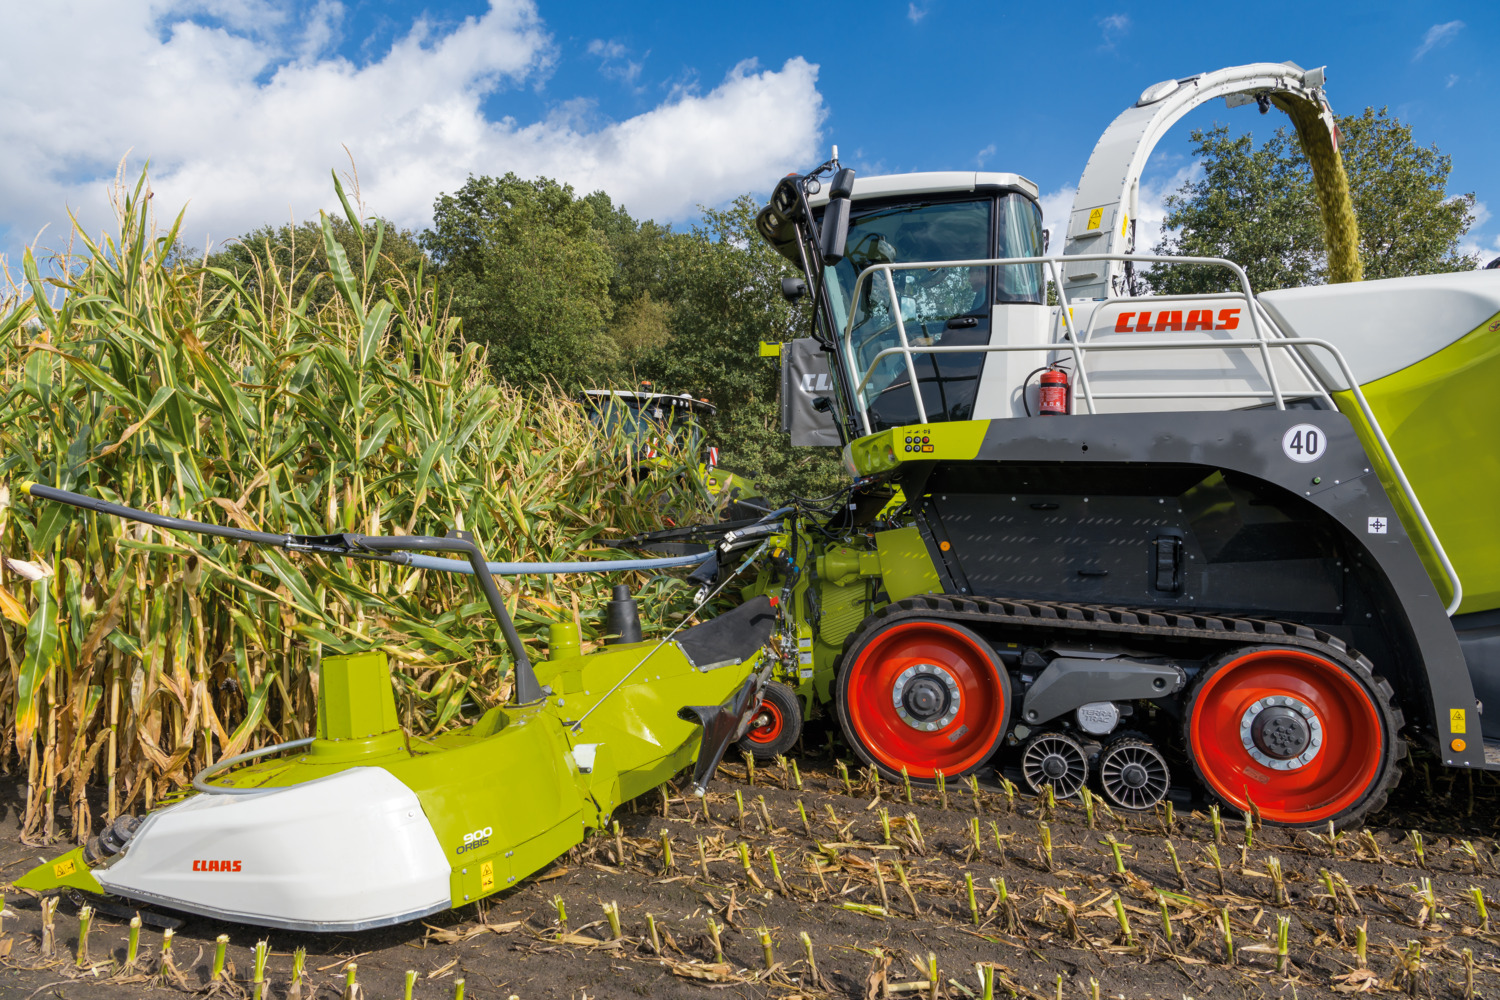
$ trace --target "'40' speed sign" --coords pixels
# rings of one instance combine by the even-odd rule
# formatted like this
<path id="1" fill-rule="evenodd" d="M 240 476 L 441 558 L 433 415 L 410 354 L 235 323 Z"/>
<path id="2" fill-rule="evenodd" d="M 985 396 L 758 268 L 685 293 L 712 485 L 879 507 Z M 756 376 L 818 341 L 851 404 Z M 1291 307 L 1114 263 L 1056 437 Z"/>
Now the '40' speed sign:
<path id="1" fill-rule="evenodd" d="M 1294 462 L 1309 463 L 1321 458 L 1326 453 L 1327 439 L 1323 429 L 1311 424 L 1302 423 L 1293 426 L 1286 431 L 1282 439 L 1282 448 L 1286 456 Z"/>

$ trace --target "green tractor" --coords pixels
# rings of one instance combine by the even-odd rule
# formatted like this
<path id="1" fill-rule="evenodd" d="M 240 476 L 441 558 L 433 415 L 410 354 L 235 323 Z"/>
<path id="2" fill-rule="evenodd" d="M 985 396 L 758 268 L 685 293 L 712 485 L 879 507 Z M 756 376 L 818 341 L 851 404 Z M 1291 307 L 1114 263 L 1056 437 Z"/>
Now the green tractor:
<path id="1" fill-rule="evenodd" d="M 1227 805 L 1288 827 L 1354 823 L 1386 801 L 1410 740 L 1454 767 L 1500 769 L 1500 458 L 1493 435 L 1500 422 L 1500 275 L 1491 270 L 1252 293 L 1242 269 L 1227 260 L 1154 257 L 1131 252 L 1138 173 L 1161 129 L 1210 96 L 1289 108 L 1309 148 L 1334 148 L 1321 71 L 1259 63 L 1154 86 L 1104 134 L 1085 173 L 1060 256 L 1049 256 L 1035 184 L 1015 174 L 961 172 L 859 177 L 836 161 L 781 180 L 757 223 L 762 236 L 802 272 L 783 291 L 811 298 L 814 327 L 800 346 L 826 366 L 828 387 L 804 417 L 839 437 L 852 485 L 825 507 L 793 502 L 745 594 L 780 597 L 782 656 L 774 668 L 779 744 L 820 711 L 835 717 L 853 753 L 888 777 L 935 781 L 1001 766 L 1036 790 L 1074 796 L 1088 783 L 1116 808 L 1143 810 L 1196 783 Z M 1193 296 L 1132 296 L 1133 268 L 1189 266 L 1221 270 L 1226 292 Z M 1326 183 L 1325 219 L 1347 218 L 1347 187 Z M 1357 279 L 1358 257 L 1331 240 L 1334 275 Z"/>
<path id="2" fill-rule="evenodd" d="M 670 472 L 685 463 L 680 475 L 683 489 L 693 497 L 707 501 L 726 520 L 757 516 L 767 510 L 752 481 L 719 465 L 719 448 L 709 443 L 702 421 L 717 411 L 706 399 L 696 399 L 687 393 L 675 395 L 642 391 L 593 389 L 578 394 L 592 422 L 607 434 L 619 433 L 625 450 L 621 457 L 623 465 L 639 473 L 656 467 Z"/>

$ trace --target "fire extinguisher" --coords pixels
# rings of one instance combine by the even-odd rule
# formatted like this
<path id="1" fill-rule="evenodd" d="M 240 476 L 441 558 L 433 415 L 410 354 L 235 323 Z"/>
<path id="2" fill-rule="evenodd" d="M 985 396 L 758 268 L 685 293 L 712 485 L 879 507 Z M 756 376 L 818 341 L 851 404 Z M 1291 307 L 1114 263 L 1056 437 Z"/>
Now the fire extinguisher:
<path id="1" fill-rule="evenodd" d="M 1069 411 L 1069 379 L 1066 371 L 1055 366 L 1049 366 L 1040 376 L 1039 403 L 1039 415 L 1066 415 Z"/>

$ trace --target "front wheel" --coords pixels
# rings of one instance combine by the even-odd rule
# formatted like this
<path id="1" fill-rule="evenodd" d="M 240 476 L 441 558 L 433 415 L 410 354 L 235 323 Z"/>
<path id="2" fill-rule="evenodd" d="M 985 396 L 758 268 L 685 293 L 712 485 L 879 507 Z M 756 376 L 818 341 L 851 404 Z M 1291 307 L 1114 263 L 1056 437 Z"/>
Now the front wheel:
<path id="1" fill-rule="evenodd" d="M 1250 647 L 1234 651 L 1210 663 L 1198 677 L 1186 711 L 1186 739 L 1195 769 L 1212 792 L 1237 810 L 1248 810 L 1252 802 L 1267 822 L 1288 826 L 1351 825 L 1379 808 L 1398 779 L 1405 748 L 1397 733 L 1402 721 L 1388 684 L 1374 675 L 1362 658 L 1348 666 L 1300 649 Z"/>
<path id="2" fill-rule="evenodd" d="M 766 685 L 761 702 L 745 734 L 737 743 L 738 750 L 752 754 L 758 760 L 769 761 L 787 753 L 797 743 L 802 731 L 802 710 L 800 701 L 793 690 L 783 683 L 772 681 Z"/>
<path id="3" fill-rule="evenodd" d="M 877 767 L 887 778 L 898 779 L 903 769 L 911 778 L 931 780 L 939 770 L 950 779 L 974 770 L 992 757 L 1004 735 L 1010 704 L 1008 675 L 985 640 L 965 627 L 942 621 L 917 618 L 875 628 L 854 640 L 844 657 L 834 694 L 843 735 L 860 758 Z"/>

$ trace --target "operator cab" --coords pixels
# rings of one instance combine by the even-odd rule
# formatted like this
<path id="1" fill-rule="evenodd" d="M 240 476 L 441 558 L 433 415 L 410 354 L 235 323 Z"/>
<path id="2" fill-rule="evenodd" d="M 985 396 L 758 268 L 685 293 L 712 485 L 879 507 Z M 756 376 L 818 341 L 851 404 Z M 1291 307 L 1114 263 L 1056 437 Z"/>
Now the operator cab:
<path id="1" fill-rule="evenodd" d="M 1260 344 L 1282 335 L 1267 313 L 1243 292 L 1138 297 L 1125 293 L 1099 299 L 1066 297 L 1063 306 L 1050 306 L 1045 237 L 1035 183 L 1012 173 L 938 172 L 858 177 L 832 160 L 809 175 L 784 177 L 756 221 L 761 235 L 807 277 L 791 291 L 815 291 L 816 339 L 833 378 L 835 396 L 816 401 L 820 410 L 830 411 L 845 440 L 899 427 L 1049 414 L 1211 410 L 1283 405 L 1324 409 L 1334 405 L 1306 357 Z M 1060 386 L 1048 399 L 1041 392 L 1043 383 Z M 983 262 L 1031 258 L 1015 265 Z M 833 171 L 826 189 L 817 176 Z M 1067 273 L 1065 283 L 1091 276 Z"/>
<path id="2" fill-rule="evenodd" d="M 853 183 L 847 236 L 840 260 L 825 269 L 823 279 L 828 309 L 819 311 L 819 334 L 837 345 L 856 373 L 869 373 L 860 392 L 873 430 L 922 423 L 910 385 L 913 368 L 928 422 L 965 420 L 1024 413 L 1021 397 L 996 400 L 989 384 L 1009 380 L 1007 369 L 1036 361 L 1018 355 L 950 352 L 913 354 L 911 369 L 902 355 L 879 355 L 901 345 L 898 311 L 910 346 L 964 347 L 1013 342 L 1018 337 L 1044 344 L 1050 335 L 1042 265 L 952 266 L 953 261 L 1042 256 L 1046 248 L 1036 184 L 1018 174 L 993 172 L 929 172 L 856 178 Z M 792 227 L 776 228 L 763 212 L 760 231 L 788 260 L 802 264 Z M 808 205 L 820 231 L 830 197 L 826 189 L 808 197 Z M 930 262 L 948 266 L 872 273 L 876 264 Z"/>

